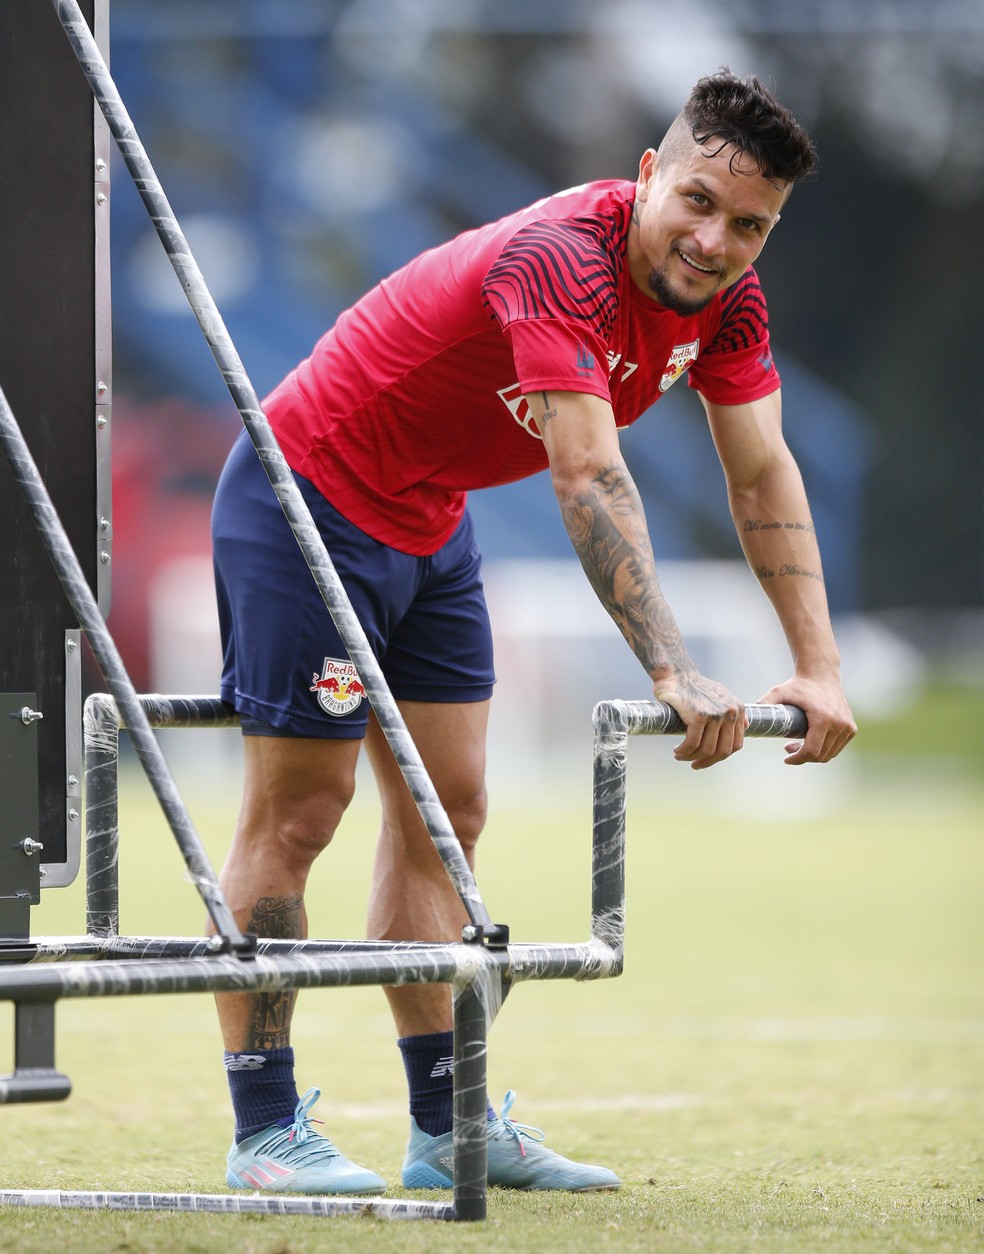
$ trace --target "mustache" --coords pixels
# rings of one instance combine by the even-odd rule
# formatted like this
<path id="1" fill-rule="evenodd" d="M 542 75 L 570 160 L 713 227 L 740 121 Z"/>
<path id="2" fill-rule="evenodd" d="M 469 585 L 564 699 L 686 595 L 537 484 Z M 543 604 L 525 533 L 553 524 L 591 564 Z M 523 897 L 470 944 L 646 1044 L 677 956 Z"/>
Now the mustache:
<path id="1" fill-rule="evenodd" d="M 709 260 L 704 258 L 702 254 L 694 250 L 677 247 L 674 251 L 686 261 L 693 262 L 697 266 L 705 270 L 711 274 L 719 275 L 723 273 L 722 268 Z"/>
<path id="2" fill-rule="evenodd" d="M 689 300 L 672 287 L 664 271 L 658 267 L 651 270 L 646 285 L 660 304 L 672 312 L 684 317 L 695 315 L 703 310 L 714 298 L 717 292 L 713 291 L 705 297 Z"/>

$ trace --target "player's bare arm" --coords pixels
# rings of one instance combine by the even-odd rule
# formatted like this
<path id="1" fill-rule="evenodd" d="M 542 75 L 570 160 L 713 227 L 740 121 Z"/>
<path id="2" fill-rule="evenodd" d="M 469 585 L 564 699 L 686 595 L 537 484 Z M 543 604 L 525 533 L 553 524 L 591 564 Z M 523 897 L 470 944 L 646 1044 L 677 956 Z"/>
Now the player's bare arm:
<path id="1" fill-rule="evenodd" d="M 778 391 L 754 403 L 733 407 L 704 404 L 725 474 L 732 517 L 747 560 L 777 612 L 794 660 L 794 678 L 770 690 L 761 700 L 797 704 L 806 710 L 810 729 L 804 741 L 789 747 L 787 763 L 825 762 L 836 756 L 855 735 L 857 729 L 841 686 L 839 654 L 830 621 L 819 548 L 802 477 L 781 433 L 781 397 Z"/>
<path id="2" fill-rule="evenodd" d="M 675 755 L 698 768 L 720 761 L 742 746 L 745 719 L 742 703 L 722 686 L 700 674 L 690 658 L 670 608 L 661 592 L 641 499 L 620 453 L 611 406 L 599 398 L 581 393 L 540 393 L 528 398 L 550 460 L 553 485 L 568 534 L 593 589 L 652 680 L 655 697 L 672 705 L 687 725 L 688 733 Z"/>

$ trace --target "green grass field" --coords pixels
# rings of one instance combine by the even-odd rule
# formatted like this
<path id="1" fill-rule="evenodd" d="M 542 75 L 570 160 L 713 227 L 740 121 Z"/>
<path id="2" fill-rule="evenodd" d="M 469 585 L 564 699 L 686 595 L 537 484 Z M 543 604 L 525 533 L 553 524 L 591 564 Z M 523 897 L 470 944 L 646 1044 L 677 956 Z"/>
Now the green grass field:
<path id="1" fill-rule="evenodd" d="M 377 1218 L 263 1218 L 6 1209 L 0 1213 L 0 1247 L 6 1252 L 142 1251 L 291 1254 L 325 1251 L 681 1251 L 760 1252 L 978 1251 L 984 1248 L 984 808 L 978 702 L 968 724 L 978 746 L 961 770 L 878 729 L 842 788 L 835 763 L 827 804 L 800 804 L 774 744 L 753 747 L 773 757 L 755 780 L 770 805 L 707 804 L 707 778 L 672 767 L 666 744 L 633 745 L 630 777 L 627 959 L 624 977 L 603 983 L 543 983 L 515 988 L 490 1036 L 490 1095 L 517 1088 L 516 1118 L 545 1128 L 551 1147 L 612 1166 L 626 1182 L 618 1195 L 492 1195 L 484 1225 L 394 1224 Z M 64 1001 L 59 1008 L 58 1064 L 75 1083 L 67 1103 L 3 1108 L 2 1187 L 222 1192 L 230 1119 L 218 1037 L 207 996 Z M 407 1128 L 402 1067 L 380 990 L 318 990 L 303 995 L 295 1022 L 301 1083 L 324 1089 L 318 1114 L 347 1153 L 397 1182 Z M 581 940 L 588 930 L 589 783 L 582 793 L 521 810 L 515 797 L 496 797 L 477 877 L 493 917 L 509 923 L 516 940 Z M 123 930 L 131 933 L 198 934 L 203 913 L 145 784 L 128 774 L 123 797 Z M 313 934 L 360 937 L 376 813 L 369 798 L 357 804 L 317 870 L 309 901 Z M 82 931 L 82 885 L 46 893 L 34 919 L 38 936 Z M 186 796 L 196 825 L 218 864 L 234 814 L 234 796 L 203 798 L 199 791 Z M 10 1070 L 10 1013 L 0 1013 L 0 1070 Z M 664 805 L 658 780 L 673 777 Z"/>

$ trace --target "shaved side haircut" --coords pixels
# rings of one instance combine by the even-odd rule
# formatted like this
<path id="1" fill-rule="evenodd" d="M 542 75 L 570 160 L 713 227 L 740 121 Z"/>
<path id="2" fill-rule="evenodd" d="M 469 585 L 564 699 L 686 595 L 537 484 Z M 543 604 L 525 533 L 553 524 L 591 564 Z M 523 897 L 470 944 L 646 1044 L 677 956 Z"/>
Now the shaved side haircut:
<path id="1" fill-rule="evenodd" d="M 702 147 L 712 145 L 711 157 L 730 146 L 734 148 L 732 169 L 739 153 L 747 154 L 755 163 L 760 173 L 771 181 L 790 186 L 812 174 L 817 164 L 817 155 L 812 140 L 788 109 L 781 105 L 756 77 L 739 78 L 723 67 L 718 73 L 702 78 L 694 87 L 682 111 L 670 126 L 658 150 L 660 165 L 665 169 L 690 153 L 693 142 Z"/>

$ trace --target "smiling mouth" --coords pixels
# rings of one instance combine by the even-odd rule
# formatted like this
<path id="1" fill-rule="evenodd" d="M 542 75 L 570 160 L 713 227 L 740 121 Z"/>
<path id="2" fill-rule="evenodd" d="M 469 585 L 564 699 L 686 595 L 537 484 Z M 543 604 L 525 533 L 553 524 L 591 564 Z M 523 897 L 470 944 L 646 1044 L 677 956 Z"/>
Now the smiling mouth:
<path id="1" fill-rule="evenodd" d="M 681 250 L 677 249 L 677 254 L 687 266 L 701 274 L 711 276 L 717 273 L 717 269 L 702 265 L 696 261 L 693 257 Z"/>

